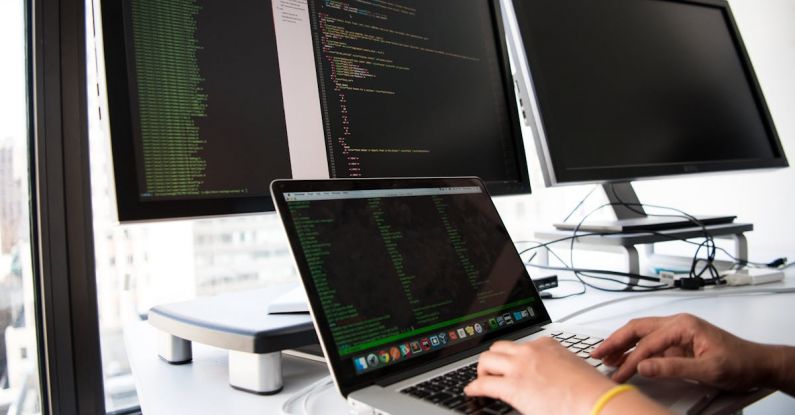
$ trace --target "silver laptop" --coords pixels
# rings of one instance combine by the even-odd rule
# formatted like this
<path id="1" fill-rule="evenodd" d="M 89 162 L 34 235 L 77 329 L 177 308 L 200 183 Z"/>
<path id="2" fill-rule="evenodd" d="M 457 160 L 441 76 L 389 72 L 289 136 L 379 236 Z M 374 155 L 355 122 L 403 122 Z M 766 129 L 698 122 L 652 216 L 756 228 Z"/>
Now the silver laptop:
<path id="1" fill-rule="evenodd" d="M 523 341 L 549 335 L 602 372 L 609 370 L 589 354 L 604 339 L 604 332 L 553 324 L 482 181 L 476 178 L 433 178 L 425 179 L 362 179 L 273 181 L 272 196 L 287 233 L 308 299 L 313 320 L 337 389 L 359 413 L 415 414 L 472 413 L 511 413 L 515 411 L 502 401 L 464 396 L 463 387 L 475 377 L 478 355 L 497 339 Z M 683 382 L 650 382 L 639 379 L 635 381 L 648 394 L 677 412 L 685 413 L 712 389 Z"/>

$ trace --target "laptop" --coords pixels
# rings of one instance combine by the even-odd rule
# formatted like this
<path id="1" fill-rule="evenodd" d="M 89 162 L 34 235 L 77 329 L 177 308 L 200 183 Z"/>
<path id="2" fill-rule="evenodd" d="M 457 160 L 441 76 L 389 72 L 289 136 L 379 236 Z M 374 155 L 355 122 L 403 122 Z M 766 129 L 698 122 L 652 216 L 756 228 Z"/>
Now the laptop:
<path id="1" fill-rule="evenodd" d="M 284 225 L 308 300 L 310 310 L 334 383 L 357 413 L 417 414 L 484 413 L 515 413 L 506 403 L 490 399 L 465 397 L 463 387 L 475 377 L 478 355 L 497 340 L 525 341 L 549 335 L 602 372 L 610 370 L 588 354 L 606 335 L 597 331 L 553 323 L 482 181 L 477 178 L 424 178 L 402 179 L 275 180 L 271 185 L 272 197 Z M 662 382 L 635 379 L 641 389 L 676 412 L 686 413 L 713 389 L 680 381 Z"/>

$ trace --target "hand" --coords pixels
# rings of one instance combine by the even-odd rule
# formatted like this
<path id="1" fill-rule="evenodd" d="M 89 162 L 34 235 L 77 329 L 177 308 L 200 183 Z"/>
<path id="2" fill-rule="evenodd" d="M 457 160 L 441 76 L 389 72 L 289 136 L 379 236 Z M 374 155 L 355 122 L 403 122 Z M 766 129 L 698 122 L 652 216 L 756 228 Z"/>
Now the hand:
<path id="1" fill-rule="evenodd" d="M 766 361 L 765 346 L 741 339 L 692 315 L 682 314 L 677 316 L 633 320 L 606 339 L 591 355 L 595 358 L 600 359 L 609 366 L 619 367 L 611 376 L 615 382 L 624 382 L 636 373 L 646 377 L 688 379 L 729 390 L 744 390 L 764 384 L 765 366 L 759 363 Z"/>
<path id="2" fill-rule="evenodd" d="M 582 359 L 577 357 L 552 338 L 546 337 L 522 344 L 503 341 L 494 343 L 490 350 L 481 354 L 478 366 L 478 378 L 465 388 L 465 393 L 470 396 L 486 396 L 502 400 L 524 414 L 587 414 L 601 395 L 615 385 L 613 381 L 598 372 Z"/>

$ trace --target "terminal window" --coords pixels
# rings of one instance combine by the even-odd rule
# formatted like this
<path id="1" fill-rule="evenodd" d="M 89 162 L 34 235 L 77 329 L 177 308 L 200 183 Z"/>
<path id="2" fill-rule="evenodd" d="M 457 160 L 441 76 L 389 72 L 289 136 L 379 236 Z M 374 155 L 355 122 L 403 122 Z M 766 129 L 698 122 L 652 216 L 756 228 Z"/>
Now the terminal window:
<path id="1" fill-rule="evenodd" d="M 275 178 L 291 177 L 289 154 L 271 4 L 267 2 L 247 0 L 230 2 L 194 0 L 131 0 L 124 3 L 126 50 L 131 94 L 134 144 L 140 196 L 142 200 L 166 200 L 199 198 L 261 196 L 269 194 L 268 185 Z"/>
<path id="2" fill-rule="evenodd" d="M 387 339 L 411 337 L 430 327 L 477 313 L 534 298 L 521 262 L 488 196 L 476 189 L 476 194 L 452 194 L 444 192 L 406 197 L 368 197 L 327 200 L 288 200 L 288 208 L 312 282 L 315 286 L 335 343 L 341 356 L 349 355 L 381 343 Z"/>
<path id="3" fill-rule="evenodd" d="M 309 4 L 330 172 L 332 177 L 380 177 L 477 175 L 489 181 L 518 181 L 519 175 L 515 143 L 510 124 L 506 91 L 512 87 L 503 77 L 494 13 L 488 1 L 458 0 L 405 0 L 383 1 L 310 0 Z"/>

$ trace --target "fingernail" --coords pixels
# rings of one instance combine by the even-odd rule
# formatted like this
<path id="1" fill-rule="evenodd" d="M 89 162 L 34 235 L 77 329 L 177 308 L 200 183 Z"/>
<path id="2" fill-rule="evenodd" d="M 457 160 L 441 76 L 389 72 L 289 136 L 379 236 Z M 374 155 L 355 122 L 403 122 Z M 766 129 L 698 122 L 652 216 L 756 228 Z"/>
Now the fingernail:
<path id="1" fill-rule="evenodd" d="M 649 361 L 643 361 L 638 364 L 638 372 L 643 376 L 648 377 L 652 377 L 656 375 L 656 370 L 657 368 L 655 362 Z"/>

